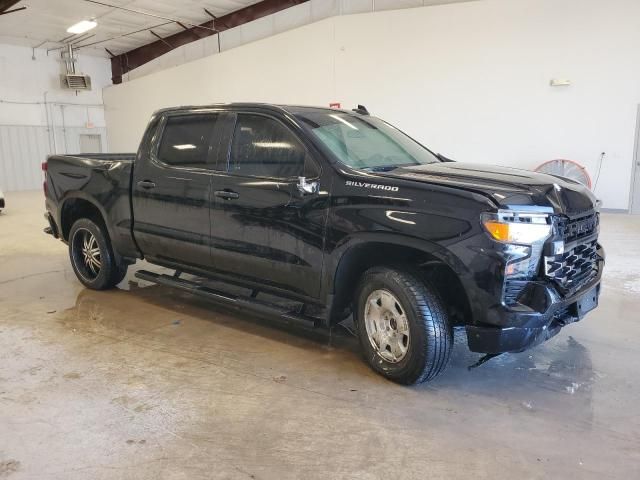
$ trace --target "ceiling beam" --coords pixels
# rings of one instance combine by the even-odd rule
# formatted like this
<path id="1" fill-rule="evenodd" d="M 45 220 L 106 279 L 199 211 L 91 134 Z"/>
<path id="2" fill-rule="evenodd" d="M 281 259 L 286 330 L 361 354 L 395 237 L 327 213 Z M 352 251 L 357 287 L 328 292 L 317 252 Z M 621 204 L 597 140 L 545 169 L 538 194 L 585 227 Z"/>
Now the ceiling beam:
<path id="1" fill-rule="evenodd" d="M 0 0 L 0 12 L 4 12 L 8 10 L 19 2 L 21 0 Z"/>
<path id="2" fill-rule="evenodd" d="M 4 15 L 17 12 L 19 11 L 26 10 L 27 8 L 26 6 L 17 7 L 17 8 L 1 11 L 0 10 L 0 15 Z"/>
<path id="3" fill-rule="evenodd" d="M 162 37 L 156 33 L 152 30 L 149 30 L 149 32 L 159 40 L 161 41 L 167 46 L 171 49 L 173 48 L 171 44 L 168 42 Z"/>
<path id="4" fill-rule="evenodd" d="M 174 48 L 190 43 L 198 39 L 241 25 L 305 2 L 310 0 L 263 0 L 223 16 L 217 17 L 207 11 L 205 12 L 214 19 L 196 26 L 192 26 L 182 31 L 146 45 L 134 49 L 111 58 L 112 74 L 112 80 L 114 84 L 122 83 L 122 75 L 162 55 L 167 53 L 167 42 Z M 94 3 L 104 3 L 88 0 Z"/>
<path id="5" fill-rule="evenodd" d="M 224 25 L 224 22 L 220 21 L 220 18 L 216 16 L 207 9 L 205 8 L 202 9 L 209 15 L 209 16 L 213 18 L 214 22 L 213 22 L 215 26 L 215 22 L 217 21 Z"/>

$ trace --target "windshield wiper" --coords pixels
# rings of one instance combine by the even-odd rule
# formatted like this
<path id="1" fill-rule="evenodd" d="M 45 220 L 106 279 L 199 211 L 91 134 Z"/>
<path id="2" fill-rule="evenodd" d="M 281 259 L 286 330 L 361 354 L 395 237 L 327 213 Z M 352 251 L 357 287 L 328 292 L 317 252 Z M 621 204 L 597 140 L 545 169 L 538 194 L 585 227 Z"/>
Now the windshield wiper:
<path id="1" fill-rule="evenodd" d="M 383 165 L 370 167 L 366 167 L 362 168 L 364 170 L 374 172 L 388 172 L 402 167 L 415 166 L 420 164 L 410 163 L 406 163 L 408 164 L 387 165 Z"/>
<path id="2" fill-rule="evenodd" d="M 363 170 L 374 172 L 387 172 L 395 169 L 399 167 L 395 166 L 387 165 L 387 166 L 364 167 Z"/>

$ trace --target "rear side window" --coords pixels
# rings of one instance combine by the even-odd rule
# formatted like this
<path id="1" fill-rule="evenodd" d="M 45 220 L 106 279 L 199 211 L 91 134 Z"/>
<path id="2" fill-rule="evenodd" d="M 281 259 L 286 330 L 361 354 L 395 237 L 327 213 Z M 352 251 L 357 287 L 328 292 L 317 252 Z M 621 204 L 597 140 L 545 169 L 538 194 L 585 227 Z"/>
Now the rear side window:
<path id="1" fill-rule="evenodd" d="M 306 149 L 289 129 L 276 120 L 259 115 L 245 114 L 239 114 L 234 133 L 229 166 L 229 171 L 238 175 L 286 179 L 303 176 L 306 153 Z"/>
<path id="2" fill-rule="evenodd" d="M 159 160 L 166 164 L 174 166 L 204 168 L 206 165 L 212 143 L 214 129 L 219 117 L 219 114 L 199 114 L 195 115 L 174 116 L 169 117 L 164 128 L 157 156 Z"/>

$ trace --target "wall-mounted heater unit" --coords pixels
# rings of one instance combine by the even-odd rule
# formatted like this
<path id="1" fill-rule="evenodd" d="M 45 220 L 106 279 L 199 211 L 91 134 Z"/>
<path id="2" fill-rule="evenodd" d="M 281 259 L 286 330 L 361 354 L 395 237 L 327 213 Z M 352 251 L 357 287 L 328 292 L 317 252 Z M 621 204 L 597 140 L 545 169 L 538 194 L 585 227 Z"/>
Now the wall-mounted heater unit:
<path id="1" fill-rule="evenodd" d="M 91 90 L 91 79 L 88 75 L 76 74 L 67 74 L 61 76 L 62 86 L 64 88 L 76 90 Z"/>
<path id="2" fill-rule="evenodd" d="M 65 51 L 63 48 L 61 55 L 64 62 L 65 63 L 66 73 L 61 75 L 61 87 L 65 89 L 78 90 L 91 90 L 91 78 L 87 75 L 75 73 L 75 65 L 76 59 L 74 55 L 73 47 L 69 43 Z"/>

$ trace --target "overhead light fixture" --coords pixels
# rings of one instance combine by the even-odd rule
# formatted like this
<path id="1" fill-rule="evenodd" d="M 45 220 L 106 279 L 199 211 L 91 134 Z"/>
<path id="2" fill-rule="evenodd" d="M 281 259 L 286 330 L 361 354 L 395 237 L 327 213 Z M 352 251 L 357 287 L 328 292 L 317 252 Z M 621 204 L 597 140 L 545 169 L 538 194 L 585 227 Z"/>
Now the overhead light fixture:
<path id="1" fill-rule="evenodd" d="M 83 20 L 68 28 L 66 32 L 73 34 L 81 34 L 86 32 L 96 27 L 97 26 L 97 22 L 93 20 Z"/>

